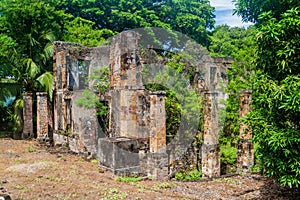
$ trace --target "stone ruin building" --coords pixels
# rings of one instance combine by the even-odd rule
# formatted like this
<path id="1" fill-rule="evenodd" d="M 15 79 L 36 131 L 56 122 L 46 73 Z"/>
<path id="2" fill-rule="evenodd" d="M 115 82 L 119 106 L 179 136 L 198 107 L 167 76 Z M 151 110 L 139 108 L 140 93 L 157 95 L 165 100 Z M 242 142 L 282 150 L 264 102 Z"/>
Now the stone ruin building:
<path id="1" fill-rule="evenodd" d="M 128 30 L 114 37 L 110 46 L 101 46 L 93 48 L 89 48 L 74 43 L 54 42 L 54 64 L 53 68 L 54 78 L 54 90 L 52 106 L 49 102 L 46 93 L 37 93 L 37 138 L 41 140 L 48 137 L 57 145 L 66 145 L 74 152 L 97 158 L 100 165 L 118 175 L 128 175 L 137 174 L 158 179 L 168 179 L 175 170 L 175 164 L 174 150 L 168 147 L 166 139 L 166 117 L 164 91 L 147 91 L 142 80 L 142 69 L 146 61 L 139 52 L 140 34 Z M 202 92 L 205 99 L 204 112 L 204 132 L 203 137 L 204 141 L 201 151 L 202 176 L 211 178 L 220 176 L 220 151 L 218 139 L 219 132 L 218 127 L 218 103 L 221 95 L 218 91 L 218 79 L 222 79 L 226 86 L 227 80 L 226 70 L 230 68 L 231 60 L 220 58 L 213 58 L 206 54 L 201 56 L 200 66 L 204 67 L 203 78 L 196 81 L 200 92 Z M 109 133 L 104 133 L 98 122 L 95 109 L 86 109 L 74 103 L 81 97 L 83 92 L 87 87 L 91 88 L 94 83 L 86 78 L 96 69 L 100 69 L 109 65 L 110 75 L 109 91 L 99 99 L 108 105 L 109 111 Z M 241 136 L 238 146 L 238 157 L 237 164 L 240 171 L 248 170 L 253 164 L 253 145 L 250 140 L 251 135 L 242 123 L 240 128 Z M 33 136 L 32 113 L 32 94 L 26 93 L 24 97 L 24 124 L 23 137 Z M 250 109 L 251 91 L 244 91 L 241 96 L 241 106 L 240 117 L 245 116 Z"/>

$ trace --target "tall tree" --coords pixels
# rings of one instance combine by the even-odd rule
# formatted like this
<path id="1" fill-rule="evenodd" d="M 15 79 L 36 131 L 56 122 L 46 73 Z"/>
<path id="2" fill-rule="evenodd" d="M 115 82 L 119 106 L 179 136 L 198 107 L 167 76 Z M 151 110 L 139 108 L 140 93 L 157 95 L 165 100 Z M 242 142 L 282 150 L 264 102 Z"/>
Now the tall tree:
<path id="1" fill-rule="evenodd" d="M 2 56 L 6 58 L 0 61 L 0 65 L 6 70 L 6 74 L 22 85 L 25 91 L 33 91 L 45 89 L 50 93 L 52 85 L 51 80 L 53 80 L 51 73 L 47 71 L 52 71 L 52 42 L 55 37 L 54 33 L 58 35 L 61 33 L 61 24 L 63 20 L 64 13 L 61 11 L 57 11 L 47 3 L 43 1 L 25 0 L 17 0 L 15 1 L 5 0 L 0 2 L 0 10 L 1 14 L 0 19 L 0 33 L 3 37 L 0 38 L 3 41 L 2 39 L 9 38 L 15 45 L 6 52 L 2 52 Z"/>
<path id="2" fill-rule="evenodd" d="M 299 68 L 300 56 L 300 41 L 299 36 L 300 28 L 300 2 L 295 0 L 259 1 L 250 1 L 238 0 L 237 11 L 243 18 L 246 21 L 258 22 L 258 27 L 257 42 L 258 46 L 256 64 L 256 74 L 253 81 L 253 110 L 246 121 L 254 134 L 253 140 L 258 143 L 258 151 L 264 173 L 268 176 L 273 177 L 283 185 L 287 185 L 291 187 L 299 187 L 300 179 L 300 117 L 300 105 L 299 101 L 300 97 L 300 72 Z M 255 6 L 260 3 L 260 7 Z"/>
<path id="3" fill-rule="evenodd" d="M 21 93 L 25 91 L 29 92 L 42 91 L 47 91 L 50 96 L 52 95 L 53 80 L 52 71 L 52 42 L 55 38 L 55 34 L 58 36 L 62 35 L 62 26 L 65 16 L 63 11 L 57 11 L 45 1 L 25 0 L 4 0 L 0 2 L 0 59 L 1 70 L 0 75 L 3 78 L 9 79 L 10 84 L 1 84 L 1 92 L 4 93 L 3 96 L 7 96 L 11 95 L 17 97 L 15 101 L 13 109 L 15 113 L 14 114 L 10 114 L 14 120 L 17 127 L 21 127 L 21 122 L 22 102 Z M 12 86 L 16 85 L 18 86 L 18 90 L 16 92 L 12 92 Z"/>
<path id="4" fill-rule="evenodd" d="M 73 42 L 79 43 L 86 46 L 99 46 L 105 42 L 105 40 L 111 37 L 116 33 L 112 31 L 107 29 L 94 29 L 93 26 L 95 23 L 91 21 L 78 17 L 76 17 L 76 18 L 66 23 L 64 26 L 66 30 L 67 34 L 64 35 L 63 38 L 64 41 Z"/>
<path id="5" fill-rule="evenodd" d="M 242 17 L 243 21 L 248 22 L 260 23 L 263 22 L 263 19 L 260 19 L 260 15 L 265 12 L 270 12 L 270 15 L 275 18 L 280 18 L 281 14 L 285 13 L 288 10 L 297 6 L 300 6 L 300 1 L 298 0 L 232 0 L 233 3 L 235 3 L 235 13 Z"/>
<path id="6" fill-rule="evenodd" d="M 299 67 L 300 61 L 300 41 L 299 37 L 300 29 L 300 6 L 287 11 L 277 19 L 272 17 L 270 13 L 264 14 L 262 19 L 266 21 L 259 27 L 258 42 L 258 47 L 256 65 L 257 73 L 253 85 L 253 111 L 248 120 L 248 122 L 254 133 L 254 141 L 258 142 L 259 146 L 258 150 L 262 162 L 262 166 L 266 175 L 273 177 L 283 185 L 293 186 L 298 187 L 300 183 L 300 94 L 300 71 Z"/>
<path id="7" fill-rule="evenodd" d="M 214 24 L 214 13 L 213 15 L 214 8 L 210 6 L 209 1 L 205 0 L 200 1 L 196 0 L 170 0 L 166 1 L 133 0 L 128 1 L 124 0 L 119 1 L 113 0 L 96 1 L 94 0 L 90 1 L 80 0 L 76 1 L 66 0 L 57 1 L 56 7 L 69 13 L 75 17 L 79 17 L 94 22 L 94 27 L 100 29 L 106 28 L 113 31 L 120 32 L 131 29 L 145 27 L 159 27 L 176 30 L 185 34 L 194 39 L 198 42 L 204 45 L 208 45 L 208 29 L 212 28 Z"/>

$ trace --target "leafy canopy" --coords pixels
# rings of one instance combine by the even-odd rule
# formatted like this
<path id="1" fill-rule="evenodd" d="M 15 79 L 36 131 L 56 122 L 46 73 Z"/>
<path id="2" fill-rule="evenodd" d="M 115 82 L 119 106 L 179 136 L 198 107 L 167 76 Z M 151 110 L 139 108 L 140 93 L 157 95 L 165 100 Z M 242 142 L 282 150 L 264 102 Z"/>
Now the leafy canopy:
<path id="1" fill-rule="evenodd" d="M 278 18 L 274 18 L 271 13 L 266 13 L 261 16 L 265 22 L 260 26 L 257 40 L 258 46 L 256 65 L 257 72 L 253 84 L 253 111 L 248 120 L 248 122 L 254 133 L 254 139 L 259 145 L 258 149 L 265 174 L 273 177 L 283 185 L 293 186 L 298 187 L 300 182 L 300 104 L 300 72 L 299 68 L 300 58 L 300 44 L 299 40 L 300 26 L 300 6 L 287 11 Z"/>
<path id="2" fill-rule="evenodd" d="M 282 14 L 291 9 L 295 7 L 300 6 L 300 2 L 297 0 L 232 0 L 232 1 L 235 5 L 235 13 L 242 17 L 243 21 L 248 22 L 260 23 L 264 22 L 264 20 L 260 18 L 260 15 L 266 12 L 270 12 L 270 15 L 275 18 L 280 18 Z"/>
<path id="3" fill-rule="evenodd" d="M 106 0 L 102 1 L 90 0 L 91 1 L 80 0 L 74 1 L 66 0 L 56 1 L 54 4 L 58 10 L 63 10 L 76 18 L 77 17 L 94 22 L 93 27 L 95 29 L 107 29 L 116 32 L 120 32 L 132 29 L 146 27 L 158 27 L 175 30 L 187 35 L 203 45 L 208 46 L 208 33 L 207 29 L 213 28 L 215 15 L 213 14 L 214 8 L 210 6 L 209 1 L 205 0 L 200 1 L 194 0 L 170 0 L 164 1 L 160 0 L 156 1 L 142 0 L 133 0 L 129 1 L 123 0 Z"/>

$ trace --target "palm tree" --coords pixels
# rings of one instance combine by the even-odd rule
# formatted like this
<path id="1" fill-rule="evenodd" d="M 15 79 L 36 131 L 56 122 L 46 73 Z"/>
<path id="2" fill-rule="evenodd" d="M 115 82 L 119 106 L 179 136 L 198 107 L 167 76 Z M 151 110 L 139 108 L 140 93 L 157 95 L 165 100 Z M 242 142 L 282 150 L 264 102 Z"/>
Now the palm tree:
<path id="1" fill-rule="evenodd" d="M 40 91 L 45 91 L 49 94 L 50 100 L 52 97 L 53 81 L 52 68 L 52 53 L 53 55 L 52 43 L 55 38 L 53 32 L 60 38 L 62 37 L 64 29 L 63 28 L 64 20 L 70 19 L 63 12 L 55 9 L 54 2 L 46 1 L 18 0 L 0 0 L 0 78 L 0 82 L 7 78 L 14 84 L 8 84 L 4 83 L 1 85 L 0 100 L 1 102 L 1 95 L 5 100 L 5 96 L 15 96 L 19 106 L 18 107 L 22 106 L 22 92 L 30 92 L 34 93 Z M 14 93 L 12 87 L 18 85 L 17 91 Z M 15 109 L 15 111 L 20 111 L 23 109 Z"/>
<path id="2" fill-rule="evenodd" d="M 23 86 L 24 92 L 29 92 L 46 91 L 52 98 L 53 80 L 52 72 L 49 71 L 52 69 L 52 61 L 51 61 L 53 53 L 52 43 L 53 43 L 55 37 L 51 32 L 46 34 L 42 34 L 37 40 L 30 35 L 28 39 L 29 39 L 30 43 L 29 51 L 26 55 L 18 53 L 17 51 L 13 51 L 9 58 L 11 67 L 12 67 L 13 75 L 16 81 Z M 45 45 L 45 41 L 49 41 L 46 43 Z"/>
<path id="3" fill-rule="evenodd" d="M 52 99 L 53 83 L 53 77 L 52 72 L 49 71 L 52 69 L 52 59 L 53 51 L 52 44 L 54 40 L 53 34 L 47 33 L 48 34 L 43 34 L 37 39 L 30 37 L 28 38 L 30 42 L 30 49 L 29 53 L 25 55 L 18 52 L 18 50 L 14 48 L 10 50 L 11 51 L 4 56 L 6 62 L 2 64 L 3 68 L 10 69 L 11 75 L 8 77 L 0 79 L 0 102 L 5 102 L 7 98 L 12 97 L 16 97 L 12 110 L 7 110 L 8 114 L 13 118 L 14 122 L 15 130 L 20 131 L 22 126 L 22 113 L 24 102 L 23 103 L 22 92 L 34 92 L 44 91 L 48 93 L 50 99 Z M 46 44 L 45 41 L 49 41 Z"/>

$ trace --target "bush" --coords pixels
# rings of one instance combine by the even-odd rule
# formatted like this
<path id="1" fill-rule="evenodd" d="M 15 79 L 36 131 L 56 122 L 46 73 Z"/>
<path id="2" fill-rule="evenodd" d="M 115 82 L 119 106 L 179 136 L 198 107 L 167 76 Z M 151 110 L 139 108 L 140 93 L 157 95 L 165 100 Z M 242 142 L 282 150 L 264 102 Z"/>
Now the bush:
<path id="1" fill-rule="evenodd" d="M 202 177 L 202 172 L 195 169 L 195 170 L 190 171 L 186 172 L 180 172 L 175 174 L 175 176 L 176 180 L 183 181 L 191 181 L 200 180 Z"/>
<path id="2" fill-rule="evenodd" d="M 221 145 L 220 149 L 221 163 L 221 169 L 223 169 L 222 172 L 223 173 L 231 172 L 236 166 L 237 152 L 237 148 L 231 146 L 230 142 L 225 143 L 227 144 Z M 229 171 L 227 170 L 228 168 L 229 166 Z"/>

